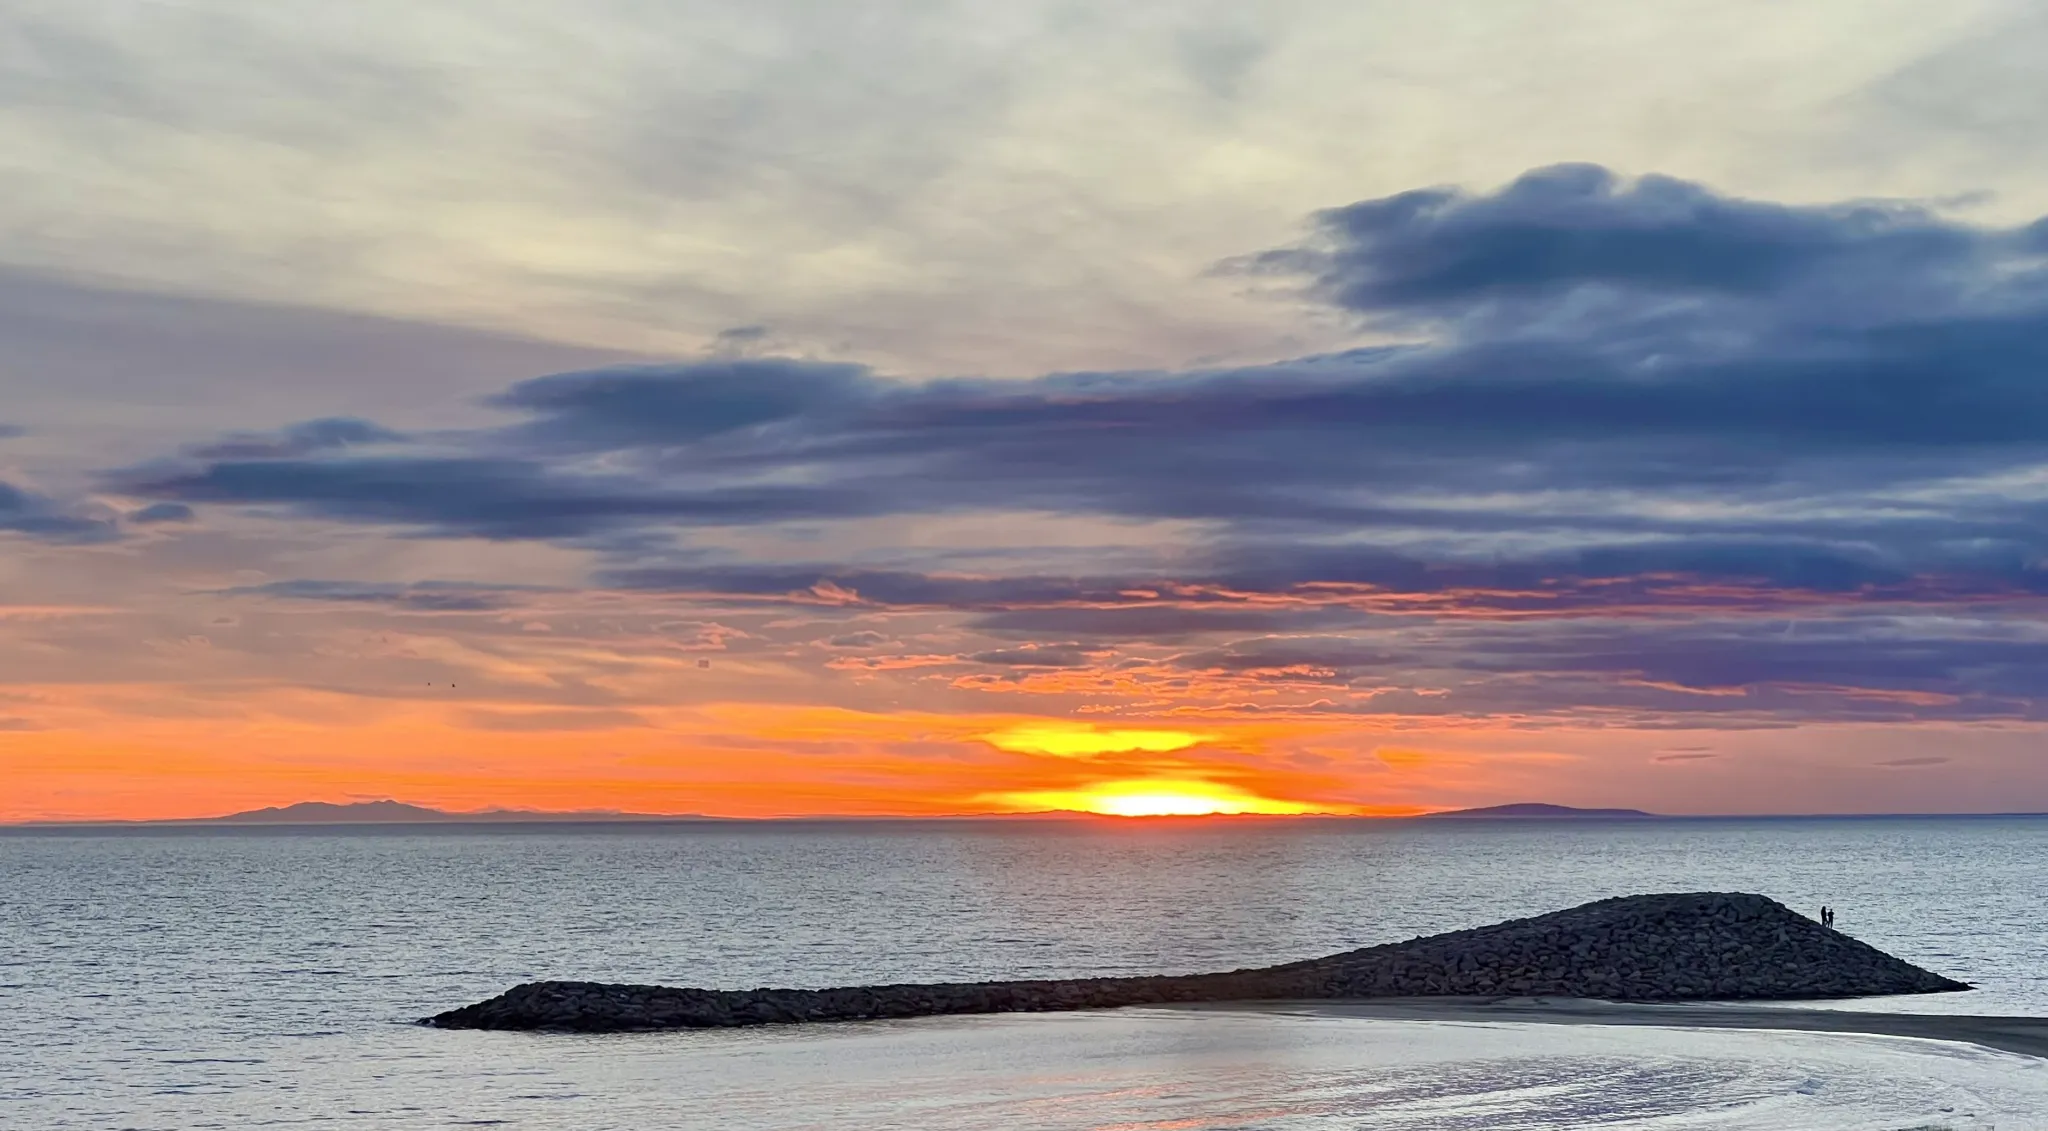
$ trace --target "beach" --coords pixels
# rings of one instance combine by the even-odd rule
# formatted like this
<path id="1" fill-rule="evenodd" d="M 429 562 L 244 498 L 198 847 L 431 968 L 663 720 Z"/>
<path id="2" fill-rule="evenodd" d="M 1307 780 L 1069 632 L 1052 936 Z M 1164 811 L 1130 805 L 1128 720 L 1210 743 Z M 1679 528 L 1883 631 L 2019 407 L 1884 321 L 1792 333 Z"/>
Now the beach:
<path id="1" fill-rule="evenodd" d="M 1581 999 L 1511 998 L 1507 999 L 1435 998 L 1379 1000 L 1203 1003 L 1169 1007 L 1201 1011 L 1254 1011 L 1375 1020 L 1481 1024 L 1643 1026 L 1671 1029 L 1764 1030 L 1911 1038 L 1962 1043 L 2033 1057 L 2048 1058 L 2048 1017 L 1892 1013 L 1855 1010 L 1712 1003 L 1631 1003 Z"/>

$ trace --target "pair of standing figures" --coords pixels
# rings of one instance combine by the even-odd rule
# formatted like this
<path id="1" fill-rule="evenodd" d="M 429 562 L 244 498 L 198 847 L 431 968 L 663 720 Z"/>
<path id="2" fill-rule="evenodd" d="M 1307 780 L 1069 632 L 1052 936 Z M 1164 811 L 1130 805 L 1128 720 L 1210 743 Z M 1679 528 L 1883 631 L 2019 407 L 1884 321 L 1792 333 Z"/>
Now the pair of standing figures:
<path id="1" fill-rule="evenodd" d="M 1832 928 L 1835 920 L 1835 914 L 1832 908 L 1824 905 L 1820 910 L 1820 922 L 1825 927 Z"/>

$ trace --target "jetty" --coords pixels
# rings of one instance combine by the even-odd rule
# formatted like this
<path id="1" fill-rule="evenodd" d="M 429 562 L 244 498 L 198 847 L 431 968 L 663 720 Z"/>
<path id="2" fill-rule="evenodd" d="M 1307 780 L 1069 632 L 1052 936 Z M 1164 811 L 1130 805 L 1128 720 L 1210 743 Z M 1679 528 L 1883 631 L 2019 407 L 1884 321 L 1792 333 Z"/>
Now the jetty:
<path id="1" fill-rule="evenodd" d="M 838 988 L 726 990 L 571 981 L 525 983 L 490 999 L 425 1018 L 420 1023 L 440 1028 L 609 1032 L 915 1017 L 928 1015 L 1088 1009 L 1181 1003 L 1440 998 L 1578 998 L 1621 1002 L 1778 1001 L 1960 991 L 1971 987 L 1887 954 L 1760 895 L 1739 893 L 1671 893 L 1610 898 L 1543 915 L 1267 967 L 1204 974 L 859 986 Z"/>

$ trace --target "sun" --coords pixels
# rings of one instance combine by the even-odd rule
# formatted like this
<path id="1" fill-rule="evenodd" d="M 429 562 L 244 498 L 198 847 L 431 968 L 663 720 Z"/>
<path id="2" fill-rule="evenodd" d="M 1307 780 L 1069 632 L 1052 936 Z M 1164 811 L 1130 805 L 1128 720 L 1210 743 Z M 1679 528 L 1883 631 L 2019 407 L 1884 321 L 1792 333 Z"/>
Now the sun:
<path id="1" fill-rule="evenodd" d="M 1250 814 L 1287 815 L 1331 812 L 1327 807 L 1264 797 L 1233 786 L 1197 780 L 1154 780 L 1105 782 L 1075 790 L 1035 791 L 1002 794 L 993 799 L 1021 811 L 1066 811 L 1125 817 L 1236 815 Z"/>

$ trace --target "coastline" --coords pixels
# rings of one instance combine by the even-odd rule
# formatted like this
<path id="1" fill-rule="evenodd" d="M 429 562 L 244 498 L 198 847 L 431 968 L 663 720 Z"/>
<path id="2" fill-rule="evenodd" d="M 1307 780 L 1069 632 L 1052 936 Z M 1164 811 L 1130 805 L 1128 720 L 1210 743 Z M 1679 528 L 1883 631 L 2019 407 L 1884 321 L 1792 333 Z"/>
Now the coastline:
<path id="1" fill-rule="evenodd" d="M 1714 1003 L 1635 1003 L 1534 997 L 1530 998 L 1425 998 L 1330 1000 L 1326 999 L 1177 1003 L 1159 1007 L 1180 1010 L 1286 1013 L 1367 1019 L 1475 1023 L 1517 1023 L 1800 1031 L 1912 1038 L 1970 1044 L 2021 1055 L 2048 1059 L 2048 1017 L 1888 1013 Z"/>

